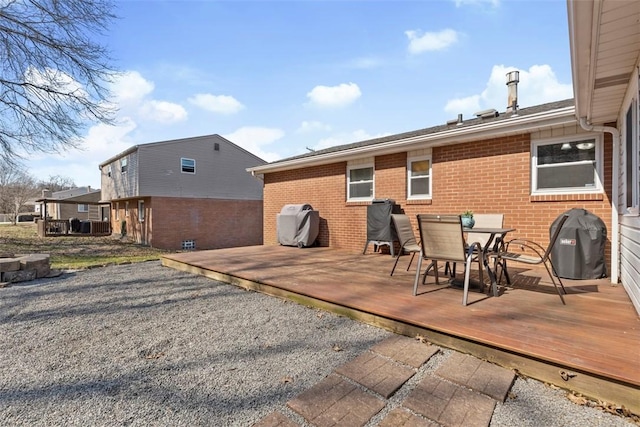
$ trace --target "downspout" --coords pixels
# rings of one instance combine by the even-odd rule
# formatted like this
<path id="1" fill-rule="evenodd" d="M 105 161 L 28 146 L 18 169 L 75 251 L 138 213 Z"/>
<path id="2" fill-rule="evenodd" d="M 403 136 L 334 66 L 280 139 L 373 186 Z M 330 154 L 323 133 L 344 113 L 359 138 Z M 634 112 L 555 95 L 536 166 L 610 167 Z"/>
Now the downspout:
<path id="1" fill-rule="evenodd" d="M 613 142 L 612 175 L 612 200 L 611 221 L 612 225 L 611 242 L 611 283 L 616 284 L 619 282 L 619 214 L 618 210 L 619 196 L 618 177 L 619 179 L 619 158 L 616 158 L 619 154 L 620 138 L 620 134 L 617 128 L 609 126 L 596 126 L 589 124 L 586 117 L 580 117 L 579 122 L 581 127 L 586 131 L 607 132 L 611 134 Z"/>

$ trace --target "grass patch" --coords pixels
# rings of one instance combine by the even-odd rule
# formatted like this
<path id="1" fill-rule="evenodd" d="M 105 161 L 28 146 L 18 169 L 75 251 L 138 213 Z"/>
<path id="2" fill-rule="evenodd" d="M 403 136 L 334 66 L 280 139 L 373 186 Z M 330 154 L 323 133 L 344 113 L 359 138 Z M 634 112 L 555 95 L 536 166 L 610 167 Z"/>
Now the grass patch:
<path id="1" fill-rule="evenodd" d="M 38 237 L 35 223 L 13 225 L 0 224 L 0 254 L 27 254 L 40 253 L 51 254 L 51 267 L 57 269 L 79 269 L 105 265 L 141 262 L 160 259 L 163 254 L 172 252 L 133 243 L 118 236 L 62 236 Z"/>

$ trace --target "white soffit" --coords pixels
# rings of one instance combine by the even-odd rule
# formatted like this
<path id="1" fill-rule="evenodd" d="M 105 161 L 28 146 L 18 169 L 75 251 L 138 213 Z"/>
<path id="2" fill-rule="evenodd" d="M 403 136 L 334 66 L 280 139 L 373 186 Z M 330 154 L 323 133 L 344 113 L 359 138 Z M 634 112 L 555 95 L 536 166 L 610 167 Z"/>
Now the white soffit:
<path id="1" fill-rule="evenodd" d="M 590 123 L 597 125 L 616 121 L 629 83 L 640 56 L 640 1 L 636 0 L 568 0 L 568 12 L 574 92 L 576 103 L 576 114 L 580 117 L 586 117 Z"/>

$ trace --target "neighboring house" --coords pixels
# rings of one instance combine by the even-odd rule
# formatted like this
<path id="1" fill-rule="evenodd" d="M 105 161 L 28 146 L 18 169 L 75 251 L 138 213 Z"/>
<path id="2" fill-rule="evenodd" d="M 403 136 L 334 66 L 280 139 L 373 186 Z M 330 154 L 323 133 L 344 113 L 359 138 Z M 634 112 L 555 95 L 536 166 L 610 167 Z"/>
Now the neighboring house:
<path id="1" fill-rule="evenodd" d="M 110 202 L 111 208 L 110 216 L 114 233 L 126 233 L 140 243 L 163 249 L 211 249 L 262 244 L 262 182 L 245 171 L 247 167 L 266 163 L 256 156 L 218 135 L 204 136 L 158 142 L 134 146 L 100 164 L 102 192 L 102 200 Z"/>
<path id="2" fill-rule="evenodd" d="M 81 220 L 93 220 L 97 221 L 108 220 L 108 210 L 98 204 L 101 198 L 101 190 L 88 187 L 80 187 L 54 192 L 47 190 L 42 190 L 42 198 L 35 201 L 35 212 L 40 214 L 41 216 L 45 215 L 45 208 L 47 218 L 62 220 L 68 220 L 74 218 Z"/>
<path id="3" fill-rule="evenodd" d="M 568 5 L 569 28 L 576 114 L 582 127 L 610 135 L 613 142 L 611 150 L 614 161 L 610 173 L 612 180 L 610 189 L 612 201 L 611 220 L 613 226 L 610 233 L 615 255 L 612 264 L 612 281 L 617 282 L 618 276 L 637 309 L 640 313 L 640 124 L 639 100 L 640 34 L 640 2 L 606 0 L 596 1 L 569 0 Z"/>

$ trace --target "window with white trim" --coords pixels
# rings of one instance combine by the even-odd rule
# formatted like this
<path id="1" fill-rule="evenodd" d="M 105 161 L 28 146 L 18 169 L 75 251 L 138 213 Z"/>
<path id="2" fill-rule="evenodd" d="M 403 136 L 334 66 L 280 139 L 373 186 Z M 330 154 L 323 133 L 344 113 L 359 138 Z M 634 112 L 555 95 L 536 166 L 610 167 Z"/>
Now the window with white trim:
<path id="1" fill-rule="evenodd" d="M 373 164 L 354 164 L 347 166 L 347 199 L 351 201 L 368 201 L 374 199 L 374 168 Z"/>
<path id="2" fill-rule="evenodd" d="M 111 177 L 112 173 L 112 167 L 113 166 L 109 165 L 107 167 L 107 176 L 110 177 Z"/>
<path id="3" fill-rule="evenodd" d="M 431 198 L 431 189 L 432 185 L 431 174 L 431 156 L 421 156 L 419 157 L 411 157 L 407 159 L 407 199 L 427 199 Z"/>
<path id="4" fill-rule="evenodd" d="M 532 194 L 583 193 L 601 192 L 603 188 L 601 178 L 603 172 L 602 161 L 603 155 L 602 140 L 600 135 L 596 136 L 564 138 L 534 142 L 532 146 Z"/>
<path id="5" fill-rule="evenodd" d="M 81 213 L 85 213 L 89 212 L 89 205 L 87 204 L 78 204 L 77 207 L 77 212 Z"/>
<path id="6" fill-rule="evenodd" d="M 121 167 L 121 172 L 124 173 L 127 171 L 128 167 L 128 159 L 127 157 L 123 157 L 120 161 Z"/>
<path id="7" fill-rule="evenodd" d="M 196 163 L 194 159 L 182 158 L 181 159 L 181 171 L 182 173 L 195 174 L 196 171 L 195 166 L 196 168 Z"/>

